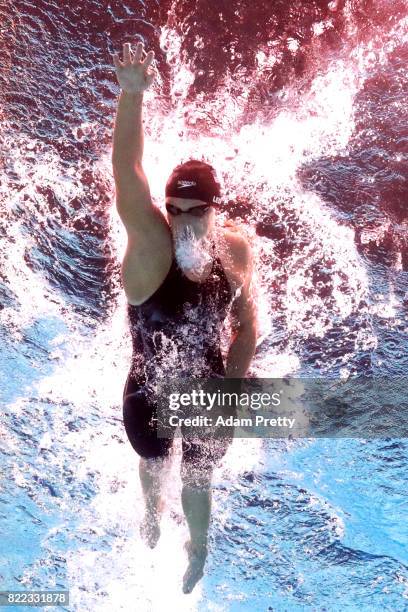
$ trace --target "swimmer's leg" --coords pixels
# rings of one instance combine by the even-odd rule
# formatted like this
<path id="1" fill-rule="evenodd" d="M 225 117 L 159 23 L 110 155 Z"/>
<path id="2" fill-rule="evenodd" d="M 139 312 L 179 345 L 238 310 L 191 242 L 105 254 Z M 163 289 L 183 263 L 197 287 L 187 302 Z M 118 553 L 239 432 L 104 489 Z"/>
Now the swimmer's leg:
<path id="1" fill-rule="evenodd" d="M 182 493 L 182 504 L 190 532 L 190 540 L 187 544 L 187 549 L 189 557 L 189 564 L 186 572 L 183 578 L 183 593 L 191 593 L 195 585 L 203 577 L 203 571 L 207 555 L 207 541 L 211 510 L 211 484 L 213 468 L 208 466 L 201 469 L 190 462 L 182 461 L 181 474 L 183 484 Z"/>
<path id="2" fill-rule="evenodd" d="M 161 494 L 164 481 L 171 467 L 171 452 L 168 456 L 152 458 L 140 458 L 139 468 L 139 472 L 145 503 L 145 515 L 140 526 L 140 533 L 142 538 L 150 548 L 154 548 L 159 540 L 160 534 L 160 520 L 164 507 L 164 503 Z"/>
<path id="3" fill-rule="evenodd" d="M 144 518 L 140 526 L 140 533 L 142 538 L 151 549 L 155 547 L 160 535 L 159 521 L 163 505 L 161 501 L 161 492 L 162 482 L 168 470 L 171 458 L 172 438 L 161 438 L 157 437 L 156 414 L 156 407 L 151 395 L 143 384 L 128 378 L 125 388 L 123 403 L 123 421 L 128 438 L 134 450 L 140 455 L 139 474 L 146 507 Z"/>

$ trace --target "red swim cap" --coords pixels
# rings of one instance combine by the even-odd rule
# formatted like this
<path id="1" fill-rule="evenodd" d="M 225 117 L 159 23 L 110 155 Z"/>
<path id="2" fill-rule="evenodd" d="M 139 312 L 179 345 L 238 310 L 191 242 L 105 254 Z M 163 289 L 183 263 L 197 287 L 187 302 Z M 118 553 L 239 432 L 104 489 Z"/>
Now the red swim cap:
<path id="1" fill-rule="evenodd" d="M 196 199 L 213 204 L 221 204 L 221 196 L 220 185 L 216 179 L 216 174 L 214 168 L 210 165 L 204 162 L 197 160 L 190 160 L 177 166 L 173 171 L 166 184 L 165 195 L 180 198 Z"/>

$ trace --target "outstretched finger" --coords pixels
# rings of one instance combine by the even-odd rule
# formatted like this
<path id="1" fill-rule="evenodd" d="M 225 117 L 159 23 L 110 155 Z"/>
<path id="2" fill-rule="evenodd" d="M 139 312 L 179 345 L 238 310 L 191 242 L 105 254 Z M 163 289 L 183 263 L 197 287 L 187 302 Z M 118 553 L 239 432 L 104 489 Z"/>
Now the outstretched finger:
<path id="1" fill-rule="evenodd" d="M 155 69 L 154 71 L 147 73 L 145 77 L 146 82 L 149 87 L 153 82 L 155 79 L 157 75 L 157 71 Z"/>
<path id="2" fill-rule="evenodd" d="M 143 52 L 143 42 L 138 42 L 136 48 L 134 59 L 135 62 L 140 62 Z"/>
<path id="3" fill-rule="evenodd" d="M 123 65 L 119 58 L 119 54 L 118 53 L 114 53 L 113 56 L 113 61 L 115 68 L 119 68 L 123 66 Z"/>
<path id="4" fill-rule="evenodd" d="M 143 67 L 146 69 L 150 66 L 153 61 L 154 57 L 154 51 L 149 51 L 146 56 L 142 63 Z"/>
<path id="5" fill-rule="evenodd" d="M 123 58 L 124 64 L 127 64 L 131 62 L 131 47 L 130 43 L 124 43 L 123 46 Z"/>

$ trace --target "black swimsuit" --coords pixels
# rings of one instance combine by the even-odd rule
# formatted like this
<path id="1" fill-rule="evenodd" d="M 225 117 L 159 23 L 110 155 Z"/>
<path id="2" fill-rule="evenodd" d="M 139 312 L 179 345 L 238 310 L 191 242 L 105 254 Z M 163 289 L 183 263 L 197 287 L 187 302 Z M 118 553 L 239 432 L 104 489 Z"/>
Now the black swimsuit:
<path id="1" fill-rule="evenodd" d="M 211 271 L 204 282 L 195 282 L 186 277 L 173 257 L 169 272 L 160 287 L 141 305 L 128 305 L 128 315 L 133 345 L 132 362 L 123 393 L 123 417 L 126 433 L 133 447 L 139 455 L 146 458 L 164 456 L 169 453 L 173 438 L 157 438 L 156 406 L 151 393 L 147 391 L 149 381 L 153 380 L 158 371 L 166 375 L 192 378 L 226 376 L 220 348 L 220 332 L 233 298 L 229 283 L 219 258 L 214 257 Z M 208 460 L 214 466 L 226 452 L 230 439 L 218 440 L 217 448 L 210 452 L 201 445 L 193 443 L 183 438 L 183 460 Z"/>

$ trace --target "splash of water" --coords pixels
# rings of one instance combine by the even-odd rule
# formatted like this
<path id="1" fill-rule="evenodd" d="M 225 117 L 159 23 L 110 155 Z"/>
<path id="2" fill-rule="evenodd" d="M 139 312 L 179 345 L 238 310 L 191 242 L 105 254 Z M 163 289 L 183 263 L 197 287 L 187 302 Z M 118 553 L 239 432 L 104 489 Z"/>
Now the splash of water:
<path id="1" fill-rule="evenodd" d="M 202 275 L 211 261 L 210 246 L 211 242 L 209 237 L 205 236 L 201 238 L 197 237 L 193 229 L 190 225 L 186 225 L 179 231 L 174 232 L 175 256 L 177 262 L 182 270 L 187 270 L 198 276 Z"/>

